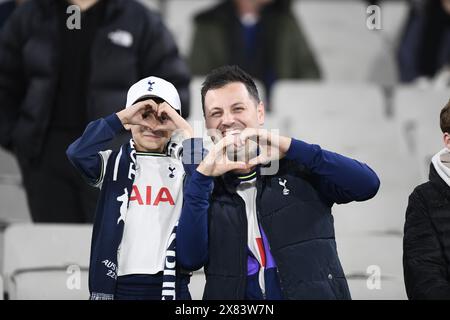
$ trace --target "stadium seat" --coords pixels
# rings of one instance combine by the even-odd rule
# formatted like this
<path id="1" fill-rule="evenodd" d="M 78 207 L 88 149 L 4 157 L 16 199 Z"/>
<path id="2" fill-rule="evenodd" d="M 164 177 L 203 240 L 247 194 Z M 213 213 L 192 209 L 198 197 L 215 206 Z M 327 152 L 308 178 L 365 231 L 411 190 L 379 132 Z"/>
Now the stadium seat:
<path id="1" fill-rule="evenodd" d="M 21 184 L 16 181 L 14 176 L 14 178 L 8 178 L 8 180 L 3 180 L 0 184 L 0 222 L 6 224 L 18 222 L 27 222 L 31 221 L 31 218 L 27 204 L 26 195 L 25 191 Z"/>
<path id="2" fill-rule="evenodd" d="M 205 282 L 205 277 L 203 267 L 202 269 L 195 271 L 192 276 L 190 281 L 189 288 L 190 293 L 193 300 L 202 300 Z"/>
<path id="3" fill-rule="evenodd" d="M 208 138 L 205 127 L 205 123 L 202 109 L 201 94 L 201 87 L 205 77 L 193 77 L 190 84 L 191 106 L 189 120 L 189 122 L 193 128 L 195 136 L 202 136 L 204 143 L 204 147 L 209 150 L 213 144 L 209 136 Z"/>
<path id="4" fill-rule="evenodd" d="M 203 116 L 201 98 L 201 90 L 202 84 L 206 77 L 198 76 L 197 77 L 193 77 L 190 84 L 191 106 L 190 112 L 189 121 L 203 121 Z"/>
<path id="5" fill-rule="evenodd" d="M 87 273 L 89 262 L 90 243 L 92 226 L 86 225 L 40 224 L 14 224 L 7 228 L 4 235 L 4 249 L 3 272 L 6 290 L 10 299 L 54 299 L 58 300 L 71 299 L 88 299 Z"/>
<path id="6" fill-rule="evenodd" d="M 193 19 L 196 14 L 204 10 L 213 6 L 219 0 L 171 0 L 166 2 L 166 11 L 165 20 L 167 25 L 171 31 L 178 45 L 180 52 L 186 57 L 189 53 L 194 25 Z"/>
<path id="7" fill-rule="evenodd" d="M 381 46 L 379 46 L 371 63 L 369 74 L 369 81 L 385 86 L 392 86 L 397 84 L 399 79 L 396 55 L 404 24 L 405 24 L 409 8 L 409 2 L 401 0 L 396 1 L 386 0 L 384 1 L 380 1 L 379 5 L 381 14 L 381 29 L 372 31 L 378 34 L 381 39 Z"/>
<path id="8" fill-rule="evenodd" d="M 13 155 L 0 148 L 0 223 L 8 224 L 14 222 L 26 222 L 30 221 L 30 216 L 27 205 L 25 192 L 22 185 L 20 172 L 17 161 Z"/>
<path id="9" fill-rule="evenodd" d="M 395 1 L 389 0 L 382 0 L 380 4 L 382 15 L 382 32 L 383 36 L 387 38 L 392 44 L 395 47 L 398 43 L 401 36 L 402 30 L 406 21 L 410 5 L 408 1 L 400 0 Z"/>
<path id="10" fill-rule="evenodd" d="M 365 299 L 369 300 L 378 299 L 406 299 L 406 295 L 403 278 L 402 253 L 402 237 L 398 235 L 366 234 L 361 233 L 350 235 L 338 234 L 336 238 L 338 253 L 345 273 L 347 278 L 353 299 Z M 379 279 L 379 287 L 377 282 Z"/>
<path id="11" fill-rule="evenodd" d="M 0 149 L 0 175 L 19 175 L 20 173 L 17 161 L 14 156 L 10 153 L 1 148 Z"/>
<path id="12" fill-rule="evenodd" d="M 367 81 L 384 84 L 391 84 L 396 82 L 395 65 L 393 54 L 383 38 L 383 30 L 369 30 L 365 22 L 370 15 L 366 12 L 368 6 L 365 2 L 348 0 L 344 1 L 327 0 L 321 1 L 311 0 L 294 1 L 293 10 L 304 30 L 316 54 L 319 63 L 322 68 L 324 79 L 328 81 L 345 81 L 350 82 Z"/>
<path id="13" fill-rule="evenodd" d="M 282 81 L 275 86 L 273 105 L 277 114 L 277 122 L 281 124 L 280 133 L 320 145 L 324 149 L 331 150 L 366 163 L 377 173 L 381 181 L 381 187 L 376 197 L 366 202 L 340 205 L 333 208 L 337 231 L 353 232 L 361 230 L 384 231 L 400 233 L 403 228 L 404 216 L 408 195 L 419 180 L 418 167 L 400 152 L 395 138 L 396 132 L 394 122 L 386 118 L 385 105 L 381 90 L 377 86 L 360 84 L 356 85 L 344 85 L 295 81 Z"/>
<path id="14" fill-rule="evenodd" d="M 379 88 L 373 85 L 357 84 L 351 85 L 287 80 L 276 83 L 273 90 L 273 104 L 274 110 L 281 125 L 281 131 L 289 135 L 294 134 L 312 143 L 317 142 L 326 148 L 330 147 L 339 152 L 352 152 L 356 145 L 371 143 L 371 147 L 385 143 L 380 138 L 377 126 L 386 124 L 387 120 L 385 115 L 383 94 Z M 373 130 L 367 134 L 368 128 Z"/>
<path id="15" fill-rule="evenodd" d="M 439 116 L 441 110 L 449 100 L 450 96 L 450 89 L 439 90 L 430 88 L 425 89 L 414 86 L 401 86 L 396 88 L 393 99 L 394 113 L 401 150 L 405 154 L 416 161 L 416 165 L 420 168 L 420 173 L 421 181 L 428 181 L 429 166 L 431 157 L 444 147 L 442 137 L 442 133 L 439 126 Z"/>
<path id="16" fill-rule="evenodd" d="M 396 278 L 392 278 L 382 279 L 379 288 L 375 287 L 369 287 L 367 283 L 371 281 L 369 278 L 369 273 L 365 277 L 353 276 L 348 277 L 347 279 L 351 295 L 353 300 L 406 300 L 407 298 L 405 290 L 405 286 L 403 280 Z"/>

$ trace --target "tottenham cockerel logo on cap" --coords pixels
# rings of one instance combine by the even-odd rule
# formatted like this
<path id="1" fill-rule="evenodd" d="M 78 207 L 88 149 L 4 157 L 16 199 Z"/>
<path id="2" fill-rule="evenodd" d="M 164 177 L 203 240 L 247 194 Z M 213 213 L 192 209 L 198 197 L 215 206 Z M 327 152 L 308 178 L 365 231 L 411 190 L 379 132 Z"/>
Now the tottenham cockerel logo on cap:
<path id="1" fill-rule="evenodd" d="M 149 86 L 148 91 L 152 91 L 153 90 L 153 86 L 155 83 L 155 82 L 150 80 L 148 83 Z"/>

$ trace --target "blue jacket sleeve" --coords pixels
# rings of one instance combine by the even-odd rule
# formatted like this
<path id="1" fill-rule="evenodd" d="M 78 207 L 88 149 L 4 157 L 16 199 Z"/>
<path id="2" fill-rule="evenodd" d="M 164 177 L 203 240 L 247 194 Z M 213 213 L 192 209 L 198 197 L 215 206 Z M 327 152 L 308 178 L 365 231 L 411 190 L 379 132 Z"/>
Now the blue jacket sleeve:
<path id="1" fill-rule="evenodd" d="M 186 175 L 183 206 L 177 230 L 177 262 L 184 268 L 188 270 L 195 270 L 199 269 L 206 264 L 208 255 L 208 212 L 210 195 L 213 189 L 213 178 L 200 173 L 196 169 L 203 156 L 204 151 L 202 147 L 201 139 L 191 139 L 183 142 L 183 164 L 185 169 Z"/>
<path id="2" fill-rule="evenodd" d="M 103 161 L 99 153 L 105 149 L 110 141 L 125 128 L 115 113 L 109 116 L 89 123 L 82 136 L 70 145 L 67 150 L 66 153 L 70 161 L 75 167 L 88 181 L 90 183 L 94 185 L 100 180 L 102 172 Z"/>
<path id="3" fill-rule="evenodd" d="M 306 143 L 300 140 L 292 139 L 290 147 L 286 155 L 287 159 L 293 160 L 306 167 L 312 173 L 314 185 L 323 196 L 329 201 L 331 206 L 334 203 L 347 203 L 353 201 L 362 201 L 367 200 L 375 196 L 378 191 L 380 184 L 380 180 L 374 171 L 367 165 L 356 160 L 329 151 L 323 150 L 320 146 Z"/>

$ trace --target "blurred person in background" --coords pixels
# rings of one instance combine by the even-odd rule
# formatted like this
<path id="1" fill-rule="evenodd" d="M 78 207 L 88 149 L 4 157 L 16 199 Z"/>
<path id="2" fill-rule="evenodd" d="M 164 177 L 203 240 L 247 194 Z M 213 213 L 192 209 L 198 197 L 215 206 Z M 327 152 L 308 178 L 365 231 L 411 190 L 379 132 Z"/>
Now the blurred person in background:
<path id="1" fill-rule="evenodd" d="M 429 181 L 417 187 L 410 196 L 406 214 L 406 220 L 404 228 L 403 252 L 403 263 L 406 291 L 409 299 L 450 299 L 450 100 L 440 113 L 440 126 L 443 133 L 444 148 L 433 157 L 430 166 Z"/>
<path id="2" fill-rule="evenodd" d="M 28 204 L 34 222 L 50 222 L 81 223 L 92 222 L 98 193 L 94 188 L 87 186 L 68 161 L 65 151 L 71 142 L 81 135 L 88 122 L 117 111 L 124 105 L 127 91 L 131 84 L 151 74 L 164 78 L 173 83 L 179 92 L 183 108 L 182 113 L 186 118 L 189 114 L 189 86 L 190 77 L 187 66 L 180 56 L 172 36 L 164 25 L 160 16 L 133 0 L 32 0 L 24 3 L 14 11 L 2 30 L 0 41 L 0 145 L 17 157 L 27 195 Z M 66 11 L 71 4 L 79 6 L 81 10 L 80 29 L 68 28 L 68 19 L 74 14 Z"/>
<path id="3" fill-rule="evenodd" d="M 0 29 L 2 28 L 6 21 L 12 13 L 16 7 L 24 1 L 25 0 L 9 0 L 1 3 L 0 4 Z"/>
<path id="4" fill-rule="evenodd" d="M 419 80 L 435 80 L 439 83 L 447 81 L 445 75 L 449 73 L 450 59 L 450 0 L 417 0 L 411 2 L 411 6 L 409 15 L 401 41 L 398 53 L 398 62 L 401 82 L 410 82 Z"/>
<path id="5" fill-rule="evenodd" d="M 195 19 L 195 30 L 189 60 L 192 73 L 198 75 L 207 75 L 212 69 L 225 65 L 237 65 L 248 71 L 255 78 L 262 81 L 269 99 L 270 90 L 276 80 L 285 78 L 296 79 L 320 79 L 320 70 L 308 41 L 290 8 L 291 0 L 225 0 L 214 7 L 197 15 Z"/>

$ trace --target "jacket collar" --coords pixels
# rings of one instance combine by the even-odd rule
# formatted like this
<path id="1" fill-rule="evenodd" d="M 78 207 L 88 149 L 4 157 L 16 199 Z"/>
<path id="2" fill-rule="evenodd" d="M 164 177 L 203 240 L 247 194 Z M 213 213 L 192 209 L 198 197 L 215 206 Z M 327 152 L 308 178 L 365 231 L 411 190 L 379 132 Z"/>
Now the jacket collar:
<path id="1" fill-rule="evenodd" d="M 430 166 L 429 179 L 432 184 L 433 185 L 448 199 L 450 200 L 450 188 L 446 183 L 439 175 L 434 167 L 433 163 L 431 163 Z"/>
<path id="2" fill-rule="evenodd" d="M 255 168 L 250 172 L 246 174 L 237 174 L 233 172 L 229 172 L 222 176 L 222 179 L 228 191 L 233 192 L 235 192 L 236 189 L 239 184 L 243 181 L 251 180 L 252 179 L 256 177 L 259 177 L 260 171 L 260 167 L 258 166 Z"/>

